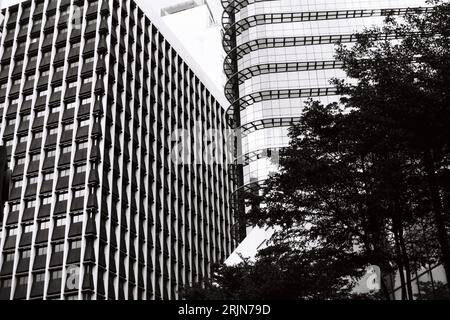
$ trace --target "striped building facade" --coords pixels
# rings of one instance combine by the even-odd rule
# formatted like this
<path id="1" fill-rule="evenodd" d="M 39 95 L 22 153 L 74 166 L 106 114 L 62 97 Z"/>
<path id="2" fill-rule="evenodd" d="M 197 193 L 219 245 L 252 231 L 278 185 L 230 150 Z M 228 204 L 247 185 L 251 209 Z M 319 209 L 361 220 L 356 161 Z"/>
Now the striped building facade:
<path id="1" fill-rule="evenodd" d="M 234 241 L 231 236 L 232 217 L 229 202 L 232 185 L 229 179 L 225 135 L 216 134 L 227 130 L 221 96 L 208 86 L 208 81 L 157 18 L 139 8 L 132 0 L 28 0 L 5 9 L 0 48 L 0 136 L 7 149 L 12 176 L 10 199 L 0 220 L 0 299 L 176 299 L 180 288 L 208 277 L 212 263 L 223 261 L 234 249 Z M 197 153 L 209 147 L 219 151 L 220 158 L 209 161 Z M 184 157 L 182 162 L 178 156 L 181 138 Z"/>

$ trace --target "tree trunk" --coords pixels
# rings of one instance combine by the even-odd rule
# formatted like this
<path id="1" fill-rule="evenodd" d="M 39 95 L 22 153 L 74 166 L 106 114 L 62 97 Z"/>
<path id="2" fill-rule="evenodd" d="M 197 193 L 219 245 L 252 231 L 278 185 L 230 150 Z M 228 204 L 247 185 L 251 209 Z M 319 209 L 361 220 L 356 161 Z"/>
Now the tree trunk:
<path id="1" fill-rule="evenodd" d="M 407 298 L 406 284 L 403 264 L 399 239 L 398 231 L 394 229 L 394 237 L 395 245 L 396 257 L 398 268 L 400 279 L 401 284 L 401 288 L 402 300 L 406 300 Z"/>
<path id="2" fill-rule="evenodd" d="M 406 246 L 404 240 L 403 234 L 403 230 L 401 228 L 399 231 L 399 241 L 403 263 L 405 269 L 406 275 L 406 287 L 408 294 L 408 299 L 410 300 L 414 300 L 413 292 L 412 288 L 411 269 L 407 252 Z"/>
<path id="3" fill-rule="evenodd" d="M 392 266 L 388 263 L 383 263 L 379 265 L 380 269 L 381 278 L 380 281 L 380 288 L 383 295 L 386 300 L 395 300 L 394 292 L 395 286 L 395 280 L 396 272 L 397 270 L 392 268 Z"/>
<path id="4" fill-rule="evenodd" d="M 380 269 L 381 273 L 381 277 L 380 282 L 382 292 L 386 300 L 391 300 L 390 292 L 388 287 L 386 283 L 385 277 L 383 277 L 384 274 L 383 269 Z M 388 276 L 391 277 L 391 275 Z"/>
<path id="5" fill-rule="evenodd" d="M 424 162 L 425 170 L 427 174 L 427 181 L 429 189 L 434 215 L 437 231 L 438 237 L 438 241 L 440 246 L 441 252 L 441 257 L 444 267 L 447 280 L 447 287 L 450 293 L 450 248 L 442 210 L 441 200 L 434 162 L 433 157 L 432 150 L 428 150 L 424 155 Z"/>

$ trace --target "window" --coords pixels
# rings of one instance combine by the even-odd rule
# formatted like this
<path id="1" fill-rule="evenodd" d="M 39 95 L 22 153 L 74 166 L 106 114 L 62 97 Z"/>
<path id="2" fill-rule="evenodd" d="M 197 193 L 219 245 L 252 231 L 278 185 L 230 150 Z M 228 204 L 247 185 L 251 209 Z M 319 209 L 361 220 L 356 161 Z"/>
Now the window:
<path id="1" fill-rule="evenodd" d="M 18 228 L 16 227 L 12 227 L 14 228 L 9 228 L 8 231 L 8 236 L 14 236 L 18 234 Z"/>
<path id="2" fill-rule="evenodd" d="M 34 208 L 36 205 L 36 201 L 34 200 L 29 200 L 25 202 L 25 204 L 26 208 Z"/>
<path id="3" fill-rule="evenodd" d="M 42 97 L 47 96 L 48 92 L 48 90 L 44 90 L 39 92 L 39 97 Z"/>
<path id="4" fill-rule="evenodd" d="M 50 128 L 49 133 L 49 135 L 53 135 L 58 133 L 58 127 L 53 127 L 55 128 Z"/>
<path id="5" fill-rule="evenodd" d="M 55 252 L 60 252 L 64 251 L 64 243 L 58 243 L 54 245 L 53 250 Z"/>
<path id="6" fill-rule="evenodd" d="M 72 103 L 68 103 L 66 107 L 68 109 L 70 109 L 75 108 L 76 104 L 76 102 L 70 102 Z"/>
<path id="7" fill-rule="evenodd" d="M 50 111 L 52 113 L 56 113 L 60 112 L 60 108 L 61 110 L 60 106 L 54 106 L 56 107 L 52 107 Z M 61 87 L 60 87 L 58 88 L 63 88 Z"/>
<path id="8" fill-rule="evenodd" d="M 61 11 L 61 16 L 64 16 L 69 14 L 70 12 L 69 6 L 68 8 L 63 11 Z"/>
<path id="9" fill-rule="evenodd" d="M 92 80 L 92 77 L 87 77 L 89 78 L 84 78 L 83 80 L 83 84 L 87 84 L 92 82 L 93 78 Z"/>
<path id="10" fill-rule="evenodd" d="M 33 55 L 35 56 L 32 56 L 29 58 L 30 62 L 34 62 L 37 61 L 37 57 L 38 59 L 37 55 Z"/>
<path id="11" fill-rule="evenodd" d="M 56 68 L 56 72 L 60 72 L 64 71 L 64 66 L 60 66 Z"/>
<path id="12" fill-rule="evenodd" d="M 54 173 L 52 172 L 53 173 L 48 173 L 44 174 L 44 179 L 45 181 L 49 181 L 54 179 Z"/>
<path id="13" fill-rule="evenodd" d="M 73 44 L 72 44 L 71 48 L 72 46 L 72 50 L 73 49 L 81 47 L 80 46 L 80 42 L 78 42 Z"/>
<path id="14" fill-rule="evenodd" d="M 95 43 L 95 38 L 90 38 L 86 40 L 86 44 L 88 45 L 89 44 Z"/>
<path id="15" fill-rule="evenodd" d="M 48 220 L 44 220 L 39 223 L 39 226 L 40 230 L 45 230 L 49 229 L 50 225 L 50 221 Z M 45 252 L 47 249 L 47 247 L 45 247 Z M 39 252 L 38 251 L 38 254 L 41 255 L 43 254 L 39 254 Z M 46 252 L 42 253 L 45 254 L 45 253 Z"/>
<path id="16" fill-rule="evenodd" d="M 86 24 L 91 25 L 95 25 L 97 21 L 94 19 L 92 20 L 88 20 L 88 23 Z"/>
<path id="17" fill-rule="evenodd" d="M 33 22 L 33 26 L 36 26 L 41 24 L 42 22 L 42 20 L 40 19 L 35 20 Z"/>
<path id="18" fill-rule="evenodd" d="M 15 254 L 14 252 L 8 252 L 10 253 L 5 253 L 5 259 L 7 262 L 12 261 L 14 260 Z"/>
<path id="19" fill-rule="evenodd" d="M 88 57 L 90 58 L 86 58 L 85 61 L 86 65 L 88 63 L 94 62 L 94 57 Z"/>
<path id="20" fill-rule="evenodd" d="M 26 276 L 19 276 L 18 279 L 18 285 L 26 286 L 28 283 L 28 275 Z"/>
<path id="21" fill-rule="evenodd" d="M 64 201 L 68 200 L 69 196 L 68 197 L 68 192 L 63 192 L 65 193 L 60 193 L 58 196 L 58 201 Z"/>
<path id="22" fill-rule="evenodd" d="M 20 99 L 16 98 L 11 100 L 11 104 L 18 104 L 19 100 Z"/>
<path id="23" fill-rule="evenodd" d="M 62 86 L 56 86 L 58 87 L 54 87 L 54 93 L 61 92 L 62 90 Z"/>
<path id="24" fill-rule="evenodd" d="M 46 205 L 51 204 L 52 200 L 52 197 L 50 196 L 44 196 L 46 197 L 42 197 L 42 205 Z"/>
<path id="25" fill-rule="evenodd" d="M 48 70 L 43 71 L 41 73 L 41 77 L 44 77 L 49 75 L 50 73 L 50 71 Z"/>
<path id="26" fill-rule="evenodd" d="M 0 89 L 6 89 L 8 85 L 8 84 L 6 81 L 4 84 L 3 82 L 0 86 Z"/>
<path id="27" fill-rule="evenodd" d="M 75 193 L 75 198 L 78 198 L 83 197 L 85 192 L 83 191 L 85 190 L 76 190 Z"/>
<path id="28" fill-rule="evenodd" d="M 68 86 L 70 88 L 75 88 L 77 86 L 77 82 L 76 81 L 74 82 L 70 82 Z"/>
<path id="29" fill-rule="evenodd" d="M 16 121 L 16 119 L 14 118 L 10 118 L 9 120 L 8 118 L 6 122 L 8 126 L 15 125 Z"/>
<path id="30" fill-rule="evenodd" d="M 89 126 L 90 122 L 90 119 L 83 119 L 85 120 L 81 120 L 80 124 L 80 128 L 81 127 Z"/>
<path id="31" fill-rule="evenodd" d="M 62 279 L 62 270 L 56 270 L 51 272 L 51 277 L 53 280 Z"/>
<path id="32" fill-rule="evenodd" d="M 13 81 L 13 85 L 20 85 L 21 81 L 21 79 L 16 79 Z"/>
<path id="33" fill-rule="evenodd" d="M 33 133 L 33 138 L 36 139 L 42 138 L 43 134 L 41 130 L 40 132 L 37 132 Z"/>
<path id="34" fill-rule="evenodd" d="M 47 251 L 47 246 L 41 246 L 43 247 L 38 247 L 37 250 L 37 255 L 39 256 L 46 255 Z M 49 229 L 47 228 L 49 227 L 45 228 L 45 229 Z M 42 223 L 41 224 L 42 226 Z"/>
<path id="35" fill-rule="evenodd" d="M 72 250 L 81 248 L 81 244 L 82 244 L 81 240 L 74 240 L 70 242 L 70 249 L 72 249 Z"/>
<path id="36" fill-rule="evenodd" d="M 25 96 L 25 101 L 29 101 L 33 99 L 33 95 L 31 94 Z"/>
<path id="37" fill-rule="evenodd" d="M 51 56 L 51 51 L 48 51 L 43 53 L 43 58 L 47 58 Z M 51 35 L 47 36 L 49 37 L 53 36 Z"/>
<path id="38" fill-rule="evenodd" d="M 57 47 L 56 53 L 58 54 L 66 52 L 65 51 L 65 47 L 60 47 L 58 49 Z"/>
<path id="39" fill-rule="evenodd" d="M 82 105 L 89 104 L 91 104 L 92 100 L 91 96 L 90 98 L 86 98 L 82 99 Z"/>
<path id="40" fill-rule="evenodd" d="M 86 172 L 86 165 L 79 165 L 81 166 L 77 166 L 76 169 L 76 173 L 81 173 Z"/>
<path id="41" fill-rule="evenodd" d="M 10 279 L 3 279 L 1 280 L 0 281 L 0 288 L 11 288 L 12 284 L 12 280 Z"/>
<path id="42" fill-rule="evenodd" d="M 67 28 L 63 28 L 62 30 L 61 28 L 59 32 L 62 36 L 62 34 L 67 34 L 68 30 Z"/>
<path id="43" fill-rule="evenodd" d="M 67 225 L 66 224 L 66 218 L 64 217 L 58 217 L 60 218 L 56 218 L 56 226 L 58 227 Z"/>
<path id="44" fill-rule="evenodd" d="M 74 62 L 70 63 L 70 68 L 75 68 L 79 66 L 79 62 L 77 61 L 78 62 Z"/>
<path id="45" fill-rule="evenodd" d="M 36 184 L 38 181 L 38 177 L 36 176 L 32 177 L 30 177 L 29 180 L 28 184 Z"/>
<path id="46" fill-rule="evenodd" d="M 92 7 L 97 6 L 98 1 L 97 3 L 97 1 L 94 1 L 89 3 L 89 7 Z"/>
<path id="47" fill-rule="evenodd" d="M 24 121 L 29 121 L 31 119 L 31 115 L 29 114 L 24 114 L 21 116 L 21 120 Z"/>
<path id="48" fill-rule="evenodd" d="M 69 123 L 65 124 L 63 128 L 64 128 L 64 132 L 65 131 L 73 130 L 73 123 Z"/>
<path id="49" fill-rule="evenodd" d="M 11 209 L 11 211 L 19 211 L 20 209 L 20 203 L 14 203 L 16 204 L 12 204 Z"/>
<path id="50" fill-rule="evenodd" d="M 81 214 L 74 214 L 72 217 L 72 222 L 73 224 L 82 222 L 83 218 L 83 214 L 79 213 Z"/>
<path id="51" fill-rule="evenodd" d="M 19 157 L 18 159 L 17 157 L 16 164 L 17 165 L 24 165 L 25 163 L 25 157 Z"/>
<path id="52" fill-rule="evenodd" d="M 34 225 L 32 224 L 28 224 L 30 225 L 25 225 L 24 232 L 27 233 L 32 233 L 34 229 Z"/>
<path id="53" fill-rule="evenodd" d="M 5 144 L 6 144 L 7 147 L 10 146 L 14 145 L 13 144 L 13 140 L 6 140 Z"/>
<path id="54" fill-rule="evenodd" d="M 20 66 L 23 65 L 24 61 L 23 60 L 19 60 L 17 61 L 16 62 L 16 66 Z"/>
<path id="55" fill-rule="evenodd" d="M 26 143 L 28 140 L 28 136 L 20 136 L 19 139 L 19 143 Z"/>
<path id="56" fill-rule="evenodd" d="M 36 273 L 34 277 L 35 279 L 34 281 L 37 283 L 44 282 L 45 280 L 45 273 Z"/>
<path id="57" fill-rule="evenodd" d="M 18 181 L 14 181 L 13 184 L 13 188 L 21 188 L 23 184 L 23 181 L 21 180 L 16 180 Z M 15 211 L 17 210 L 13 210 L 11 211 Z"/>
<path id="58" fill-rule="evenodd" d="M 62 170 L 61 170 L 59 174 L 61 178 L 62 177 L 65 177 L 70 175 L 70 170 L 68 169 L 64 169 Z"/>
<path id="59" fill-rule="evenodd" d="M 46 153 L 46 157 L 48 158 L 57 156 L 56 155 L 56 150 L 47 150 Z"/>
<path id="60" fill-rule="evenodd" d="M 39 37 L 35 37 L 31 38 L 30 43 L 31 41 L 31 44 L 35 43 L 39 41 Z"/>
<path id="61" fill-rule="evenodd" d="M 70 153 L 72 149 L 72 146 L 64 146 L 62 150 L 62 153 Z"/>
<path id="62" fill-rule="evenodd" d="M 39 161 L 40 159 L 40 154 L 33 154 L 31 158 L 31 161 L 35 162 L 33 161 Z"/>
<path id="63" fill-rule="evenodd" d="M 86 141 L 82 142 L 81 142 L 77 144 L 77 150 L 81 150 L 89 148 L 88 147 L 88 142 Z"/>
<path id="64" fill-rule="evenodd" d="M 41 110 L 36 112 L 36 116 L 37 118 L 45 116 L 45 110 Z"/>
<path id="65" fill-rule="evenodd" d="M 31 257 L 31 249 L 25 249 L 21 251 L 21 257 L 22 259 L 26 259 Z"/>
<path id="66" fill-rule="evenodd" d="M 27 75 L 26 81 L 34 81 L 35 79 L 35 75 L 29 75 L 28 77 Z"/>

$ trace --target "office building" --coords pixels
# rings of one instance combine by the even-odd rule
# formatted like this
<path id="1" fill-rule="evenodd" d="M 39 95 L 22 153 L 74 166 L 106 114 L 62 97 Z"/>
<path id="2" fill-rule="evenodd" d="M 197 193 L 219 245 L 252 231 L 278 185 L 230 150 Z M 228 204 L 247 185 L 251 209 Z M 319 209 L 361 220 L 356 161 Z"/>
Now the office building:
<path id="1" fill-rule="evenodd" d="M 224 70 L 228 79 L 225 88 L 225 94 L 229 101 L 227 112 L 232 126 L 237 131 L 234 158 L 236 170 L 235 179 L 237 184 L 236 201 L 241 207 L 237 210 L 244 213 L 243 198 L 246 192 L 256 192 L 272 172 L 277 172 L 279 149 L 289 145 L 288 130 L 290 125 L 298 122 L 305 102 L 310 98 L 321 101 L 324 105 L 339 100 L 335 87 L 329 81 L 333 78 L 346 78 L 341 62 L 335 60 L 334 55 L 337 42 L 351 45 L 355 40 L 355 33 L 366 27 L 382 24 L 387 14 L 402 15 L 412 8 L 422 7 L 426 5 L 424 0 L 382 0 L 378 1 L 358 0 L 351 1 L 341 0 L 246 0 L 240 1 L 222 0 L 224 11 L 222 22 L 224 30 L 223 37 L 223 45 L 227 55 L 224 62 Z M 267 237 L 261 237 L 261 230 L 247 233 L 252 239 L 246 239 L 229 260 L 234 262 L 240 261 L 242 256 L 251 258 L 258 248 L 265 246 L 273 230 L 267 230 Z M 391 39 L 394 35 L 382 35 Z"/>
<path id="2" fill-rule="evenodd" d="M 10 199 L 0 224 L 0 299 L 176 299 L 180 288 L 208 277 L 212 263 L 223 261 L 235 247 L 229 231 L 233 223 L 229 203 L 232 185 L 228 178 L 226 139 L 221 133 L 227 129 L 222 96 L 156 15 L 137 6 L 133 0 L 27 0 L 6 8 L 0 45 L 0 136 L 7 150 L 12 176 Z M 218 153 L 213 162 L 201 152 L 211 146 Z"/>

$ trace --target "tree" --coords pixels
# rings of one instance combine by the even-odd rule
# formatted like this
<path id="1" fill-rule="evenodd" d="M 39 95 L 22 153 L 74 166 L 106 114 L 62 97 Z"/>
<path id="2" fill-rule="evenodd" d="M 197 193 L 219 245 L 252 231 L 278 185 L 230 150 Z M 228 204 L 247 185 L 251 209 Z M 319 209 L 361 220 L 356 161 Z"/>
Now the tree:
<path id="1" fill-rule="evenodd" d="M 450 299 L 450 295 L 447 289 L 445 284 L 441 282 L 434 283 L 432 282 L 419 282 L 419 286 L 421 289 L 421 293 L 415 295 L 418 300 L 448 300 Z"/>
<path id="2" fill-rule="evenodd" d="M 254 300 L 285 300 L 300 299 L 304 300 L 319 299 L 341 299 L 350 297 L 354 279 L 362 275 L 363 271 L 355 268 L 352 275 L 353 279 L 349 276 L 347 267 L 342 262 L 352 265 L 359 265 L 357 256 L 353 253 L 347 253 L 329 248 L 314 248 L 307 250 L 300 248 L 294 249 L 286 244 L 280 244 L 261 251 L 256 262 L 245 261 L 235 266 L 218 266 L 213 273 L 213 277 L 206 287 L 196 286 L 182 290 L 182 297 L 191 300 L 214 300 L 218 299 L 233 300 L 249 299 Z"/>
<path id="3" fill-rule="evenodd" d="M 269 225 L 282 227 L 273 240 L 273 245 L 259 255 L 256 262 L 232 267 L 222 267 L 215 276 L 215 289 L 226 297 L 283 297 L 282 293 L 266 287 L 284 288 L 290 298 L 352 298 L 350 292 L 356 276 L 368 265 L 379 265 L 384 275 L 399 271 L 402 287 L 402 298 L 414 299 L 411 281 L 412 272 L 438 261 L 442 262 L 450 280 L 450 250 L 447 231 L 450 212 L 449 152 L 450 146 L 450 89 L 448 85 L 450 74 L 450 4 L 440 1 L 432 1 L 435 10 L 410 12 L 400 22 L 389 15 L 384 27 L 367 30 L 357 36 L 357 43 L 350 47 L 340 46 L 335 57 L 344 62 L 344 69 L 353 82 L 333 81 L 343 97 L 339 103 L 325 105 L 311 100 L 305 107 L 299 123 L 290 128 L 290 146 L 280 152 L 280 171 L 268 180 L 261 196 L 255 194 L 250 200 L 253 209 L 248 216 L 250 224 Z M 383 298 L 390 299 L 388 282 L 382 284 Z M 382 34 L 394 34 L 398 39 L 394 41 L 385 39 Z"/>
<path id="4" fill-rule="evenodd" d="M 428 187 L 428 197 L 434 217 L 434 222 L 441 253 L 441 260 L 445 267 L 447 278 L 450 279 L 450 248 L 448 236 L 448 217 L 449 213 L 448 198 L 449 155 L 450 129 L 448 125 L 450 118 L 450 89 L 447 84 L 450 79 L 450 44 L 449 40 L 450 30 L 450 5 L 444 1 L 428 1 L 435 5 L 433 12 L 421 12 L 407 13 L 404 24 L 389 16 L 386 25 L 382 28 L 369 30 L 359 35 L 357 44 L 353 48 L 340 47 L 336 57 L 344 62 L 347 75 L 357 80 L 356 86 L 337 82 L 340 92 L 349 96 L 344 101 L 348 107 L 370 115 L 376 115 L 380 118 L 389 142 L 411 158 L 410 162 L 418 162 L 420 172 Z M 395 34 L 402 40 L 398 41 L 380 41 L 379 34 Z M 448 286 L 450 290 L 450 280 Z"/>
<path id="5" fill-rule="evenodd" d="M 410 163 L 409 158 L 393 147 L 389 140 L 384 139 L 385 133 L 371 115 L 365 114 L 355 110 L 347 112 L 335 104 L 324 106 L 317 102 L 312 102 L 307 106 L 299 124 L 292 127 L 290 132 L 291 144 L 281 153 L 280 162 L 281 167 L 280 172 L 269 179 L 263 197 L 255 200 L 265 203 L 262 207 L 255 205 L 250 217 L 254 223 L 282 226 L 285 233 L 297 236 L 290 239 L 294 242 L 299 240 L 298 229 L 304 230 L 303 236 L 316 246 L 340 248 L 349 252 L 354 251 L 357 243 L 361 264 L 359 268 L 373 264 L 380 266 L 384 274 L 390 274 L 397 268 L 408 275 L 412 272 L 404 239 L 404 230 L 413 223 L 412 209 L 415 205 L 415 198 L 410 197 L 413 187 L 417 189 L 418 185 L 411 186 L 406 182 L 414 176 L 414 165 Z M 402 279 L 403 288 L 408 290 L 408 296 L 412 298 L 412 288 L 408 285 L 410 279 Z M 387 298 L 389 289 L 386 284 L 383 288 Z"/>

